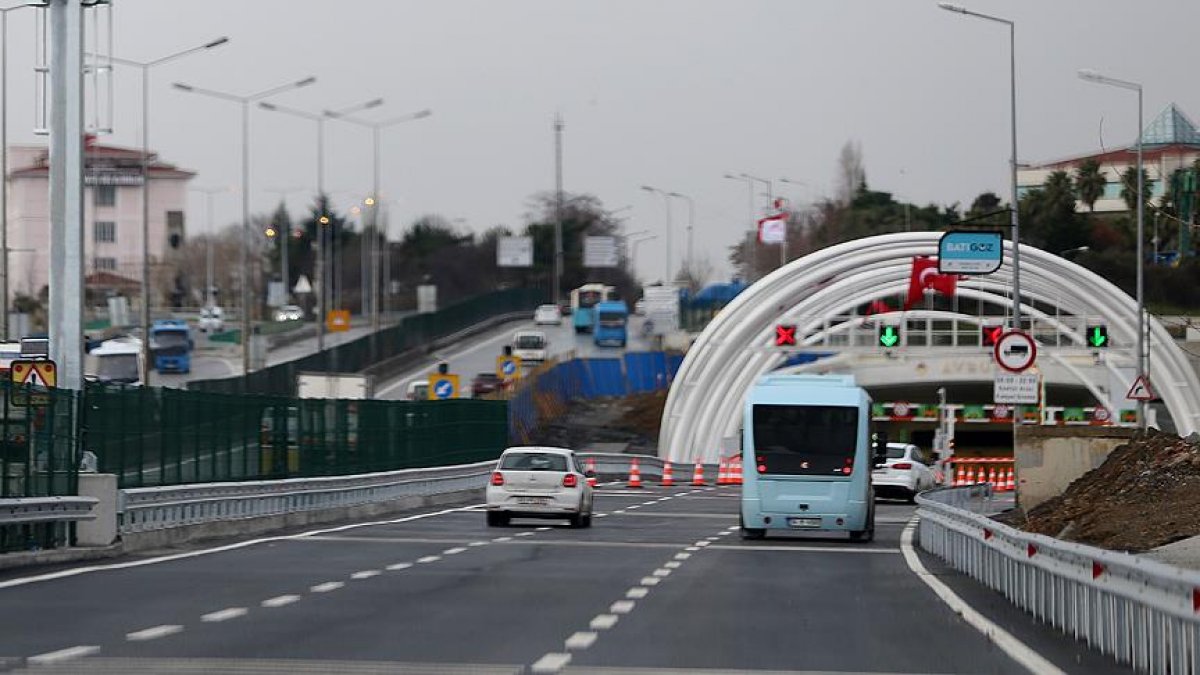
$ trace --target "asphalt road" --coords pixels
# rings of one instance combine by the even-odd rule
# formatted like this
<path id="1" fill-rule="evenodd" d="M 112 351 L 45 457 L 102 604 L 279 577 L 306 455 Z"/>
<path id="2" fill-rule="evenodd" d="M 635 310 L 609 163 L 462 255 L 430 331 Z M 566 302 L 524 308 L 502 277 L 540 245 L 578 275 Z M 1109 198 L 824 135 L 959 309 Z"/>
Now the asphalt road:
<path id="1" fill-rule="evenodd" d="M 427 379 L 441 361 L 448 363 L 451 372 L 459 374 L 463 388 L 468 390 L 472 380 L 479 372 L 495 372 L 495 359 L 502 354 L 504 346 L 510 344 L 513 334 L 522 330 L 538 330 L 547 334 L 550 356 L 557 357 L 572 353 L 578 356 L 614 356 L 622 354 L 625 350 L 612 347 L 596 347 L 590 334 L 575 335 L 569 317 L 564 317 L 562 325 L 536 325 L 531 321 L 509 322 L 439 351 L 424 363 L 386 382 L 376 384 L 376 399 L 403 399 L 409 382 Z M 643 351 L 651 349 L 649 342 L 641 337 L 642 317 L 632 316 L 630 320 L 627 349 L 631 351 Z"/>
<path id="2" fill-rule="evenodd" d="M 340 673 L 711 673 L 724 672 L 1017 673 L 1028 672 L 945 605 L 908 566 L 899 542 L 913 507 L 881 503 L 876 542 L 852 545 L 842 537 L 785 538 L 743 543 L 736 533 L 737 488 L 647 488 L 637 492 L 617 485 L 600 488 L 594 527 L 575 531 L 555 521 L 516 521 L 508 528 L 487 528 L 482 513 L 470 506 L 412 514 L 384 522 L 278 537 L 230 550 L 214 551 L 133 567 L 119 567 L 24 583 L 9 573 L 0 582 L 0 671 L 51 673 Z M 962 593 L 978 610 L 1068 673 L 1126 673 L 1077 643 L 1037 625 L 997 597 L 922 557 L 930 572 Z"/>

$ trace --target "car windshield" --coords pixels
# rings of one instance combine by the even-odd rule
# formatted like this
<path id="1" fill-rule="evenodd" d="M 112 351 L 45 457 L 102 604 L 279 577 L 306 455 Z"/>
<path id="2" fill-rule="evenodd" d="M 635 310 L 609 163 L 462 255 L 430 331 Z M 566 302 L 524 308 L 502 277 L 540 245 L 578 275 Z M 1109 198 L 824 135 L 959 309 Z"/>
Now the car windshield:
<path id="1" fill-rule="evenodd" d="M 809 475 L 843 475 L 843 468 L 852 465 L 857 446 L 858 408 L 843 406 L 785 405 L 760 404 L 753 407 L 753 437 L 757 464 L 766 468 L 761 473 Z"/>
<path id="2" fill-rule="evenodd" d="M 610 327 L 620 327 L 625 325 L 626 321 L 626 315 L 614 312 L 602 312 L 599 316 L 599 322 L 601 326 Z"/>
<path id="3" fill-rule="evenodd" d="M 96 376 L 100 381 L 129 383 L 138 381 L 139 377 L 137 356 L 133 354 L 112 354 L 100 356 L 96 360 Z"/>
<path id="4" fill-rule="evenodd" d="M 906 446 L 897 446 L 889 444 L 886 449 L 886 459 L 899 459 L 904 458 L 906 451 Z"/>
<path id="5" fill-rule="evenodd" d="M 563 472 L 567 471 L 567 458 L 559 454 L 532 452 L 521 452 L 519 453 L 508 453 L 501 460 L 499 469 L 526 471 L 550 471 Z"/>
<path id="6" fill-rule="evenodd" d="M 161 348 L 184 347 L 188 345 L 189 341 L 188 335 L 184 332 L 180 331 L 166 331 L 153 333 L 152 341 L 155 348 Z"/>
<path id="7" fill-rule="evenodd" d="M 544 345 L 544 340 L 541 336 L 527 335 L 526 335 L 516 337 L 515 347 L 521 349 L 541 349 Z"/>

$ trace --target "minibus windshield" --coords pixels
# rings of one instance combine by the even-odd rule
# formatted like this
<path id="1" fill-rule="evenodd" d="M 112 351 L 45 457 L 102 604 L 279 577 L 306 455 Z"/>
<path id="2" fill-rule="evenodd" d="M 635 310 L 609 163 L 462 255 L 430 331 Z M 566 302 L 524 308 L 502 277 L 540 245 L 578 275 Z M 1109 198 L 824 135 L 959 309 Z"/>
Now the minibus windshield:
<path id="1" fill-rule="evenodd" d="M 753 407 L 753 435 L 757 470 L 763 474 L 814 475 L 847 475 L 852 472 L 858 435 L 858 408 L 840 406 L 758 404 Z"/>

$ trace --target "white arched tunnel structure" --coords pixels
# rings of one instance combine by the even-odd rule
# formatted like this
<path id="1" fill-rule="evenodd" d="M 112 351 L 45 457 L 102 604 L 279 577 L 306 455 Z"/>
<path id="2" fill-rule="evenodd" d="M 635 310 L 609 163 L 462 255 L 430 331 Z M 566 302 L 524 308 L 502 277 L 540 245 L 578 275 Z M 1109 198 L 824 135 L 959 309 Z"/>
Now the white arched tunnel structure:
<path id="1" fill-rule="evenodd" d="M 724 438 L 734 435 L 741 426 L 741 411 L 747 390 L 758 377 L 778 366 L 786 355 L 769 347 L 776 323 L 783 319 L 796 324 L 799 340 L 821 331 L 828 317 L 840 315 L 876 298 L 893 297 L 908 287 L 912 256 L 936 256 L 939 232 L 887 234 L 840 244 L 793 261 L 750 286 L 714 318 L 690 348 L 669 391 L 660 429 L 659 454 L 674 461 L 714 460 Z M 1124 345 L 1136 344 L 1137 309 L 1135 300 L 1099 275 L 1060 257 L 1022 244 L 1021 249 L 1021 298 L 1059 307 L 1074 315 L 1098 318 L 1108 325 L 1110 337 Z M 1150 378 L 1182 436 L 1200 429 L 1200 384 L 1186 356 L 1157 319 L 1149 316 Z M 1005 242 L 1005 262 L 997 273 L 960 282 L 959 295 L 995 303 L 1005 302 L 1012 281 L 1011 242 Z M 1023 304 L 1023 314 L 1038 315 L 1038 309 Z M 1077 341 L 1082 338 L 1071 331 L 1062 331 Z"/>

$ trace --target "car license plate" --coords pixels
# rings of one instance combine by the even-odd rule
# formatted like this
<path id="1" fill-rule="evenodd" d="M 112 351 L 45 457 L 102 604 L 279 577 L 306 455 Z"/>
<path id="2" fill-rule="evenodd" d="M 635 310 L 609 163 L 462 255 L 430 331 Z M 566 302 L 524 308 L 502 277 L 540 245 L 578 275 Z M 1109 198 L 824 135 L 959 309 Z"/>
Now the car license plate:
<path id="1" fill-rule="evenodd" d="M 549 498 L 541 497 L 518 497 L 517 502 L 518 504 L 531 505 L 545 505 L 549 504 Z"/>
<path id="2" fill-rule="evenodd" d="M 805 528 L 819 528 L 821 525 L 821 518 L 817 517 L 792 517 L 787 520 L 789 527 L 798 529 Z"/>

